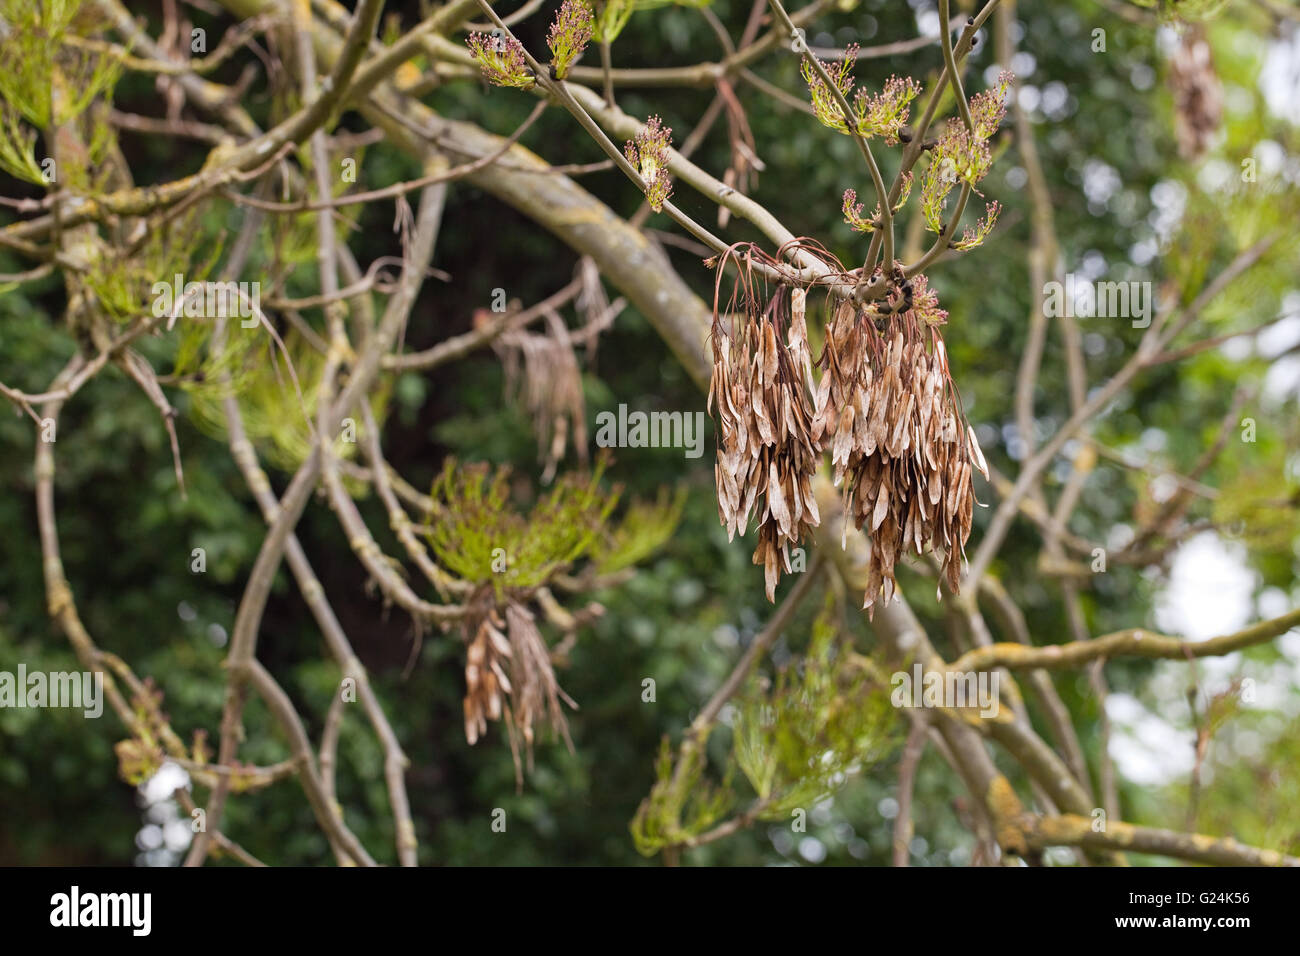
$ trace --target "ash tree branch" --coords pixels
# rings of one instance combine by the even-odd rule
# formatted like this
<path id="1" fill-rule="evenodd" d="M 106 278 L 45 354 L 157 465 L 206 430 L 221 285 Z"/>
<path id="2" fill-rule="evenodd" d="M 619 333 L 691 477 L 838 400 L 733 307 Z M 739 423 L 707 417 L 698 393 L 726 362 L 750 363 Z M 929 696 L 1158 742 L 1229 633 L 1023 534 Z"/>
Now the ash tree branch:
<path id="1" fill-rule="evenodd" d="M 1194 642 L 1141 629 L 1128 629 L 1088 640 L 1036 647 L 1001 643 L 972 650 L 952 663 L 949 667 L 955 671 L 977 671 L 999 666 L 1014 670 L 1035 668 L 1062 669 L 1077 667 L 1099 659 L 1121 656 L 1154 659 L 1182 660 L 1223 655 L 1267 642 L 1300 625 L 1300 608 L 1230 634 Z"/>
<path id="2" fill-rule="evenodd" d="M 1300 858 L 1243 844 L 1231 838 L 1216 838 L 1200 834 L 1145 827 L 1108 819 L 1104 831 L 1095 831 L 1091 818 L 1070 814 L 1055 816 L 1029 817 L 1022 821 L 1026 841 L 1032 847 L 1068 846 L 1147 853 L 1218 866 L 1285 867 L 1300 867 Z"/>

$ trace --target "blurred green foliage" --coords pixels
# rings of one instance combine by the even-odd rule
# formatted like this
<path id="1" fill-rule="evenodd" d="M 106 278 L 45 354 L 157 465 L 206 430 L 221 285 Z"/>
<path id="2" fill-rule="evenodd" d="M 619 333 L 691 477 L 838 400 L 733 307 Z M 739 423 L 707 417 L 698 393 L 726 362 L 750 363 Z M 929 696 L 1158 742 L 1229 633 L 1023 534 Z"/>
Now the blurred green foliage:
<path id="1" fill-rule="evenodd" d="M 309 507 L 298 532 L 411 760 L 408 781 L 422 864 L 644 863 L 628 825 L 663 771 L 654 756 L 679 735 L 771 613 L 746 542 L 728 543 L 716 519 L 711 461 L 644 448 L 619 450 L 607 473 L 634 499 L 652 500 L 666 487 L 675 530 L 629 582 L 595 595 L 607 612 L 583 630 L 560 680 L 582 708 L 569 717 L 576 753 L 546 743 L 520 793 L 500 727 L 471 749 L 462 734 L 463 644 L 455 632 L 423 634 L 375 598 L 328 509 Z M 181 738 L 219 722 L 227 633 L 265 528 L 199 395 L 172 390 L 189 496 L 177 494 L 166 434 L 154 409 L 121 373 L 110 368 L 67 405 L 59 428 L 56 487 L 63 560 L 85 623 L 102 646 L 154 677 Z M 1267 228 L 1295 222 L 1296 200 L 1245 188 L 1231 207 L 1196 187 L 1205 167 L 1179 162 L 1153 28 L 1112 16 L 1092 0 L 1019 5 L 1019 80 L 1041 94 L 1035 125 L 1066 270 L 1099 256 L 1111 279 L 1147 280 L 1182 300 Z M 118 780 L 112 745 L 126 735 L 112 714 L 88 723 L 75 711 L 0 710 L 0 863 L 130 863 L 142 821 L 133 788 Z M 1029 207 L 1014 149 L 1000 155 L 982 187 L 1003 213 L 985 247 L 929 271 L 950 320 L 945 333 L 953 373 L 990 464 L 1009 473 L 1020 456 L 1011 403 L 1032 300 L 1026 268 Z M 528 304 L 567 284 L 577 257 L 542 229 L 468 185 L 452 185 L 434 263 L 452 282 L 427 282 L 405 338 L 413 351 L 465 330 L 498 288 Z M 539 474 L 531 420 L 504 399 L 501 365 L 485 350 L 428 374 L 396 377 L 383 435 L 390 462 L 417 488 L 431 488 L 448 455 Z M 808 728 L 844 744 L 868 736 L 875 756 L 829 796 L 822 785 L 797 795 L 809 808 L 807 834 L 791 833 L 788 815 L 687 853 L 691 864 L 884 863 L 890 859 L 897 759 L 865 707 L 847 724 Z M 1222 733 L 1255 732 L 1256 748 L 1210 747 L 1215 771 L 1201 789 L 1198 827 L 1296 853 L 1300 784 L 1295 681 L 1271 645 L 1243 656 L 1276 691 L 1270 703 L 1229 717 Z M 737 89 L 765 167 L 751 193 L 797 234 L 815 237 L 845 263 L 861 259 L 866 242 L 840 216 L 843 190 L 871 191 L 852 141 L 744 85 Z M 46 614 L 32 493 L 33 426 L 23 415 L 0 415 L 0 669 L 72 670 L 77 662 Z M 1094 433 L 1105 445 L 1129 449 L 1157 435 L 1161 459 L 1184 470 L 1206 449 L 1239 384 L 1259 381 L 1266 361 L 1211 352 L 1152 370 L 1113 403 Z M 704 409 L 701 395 L 641 314 L 625 309 L 583 370 L 587 408 Z M 284 570 L 268 604 L 259 654 L 305 716 L 315 739 L 340 676 Z M 1252 513 L 1250 502 L 1293 494 L 1295 396 L 1281 407 L 1250 404 L 1260 437 L 1227 453 L 1203 480 L 1227 490 L 1214 512 L 1265 529 L 1273 512 Z M 44 389 L 74 348 L 62 324 L 63 286 L 52 277 L 0 294 L 0 381 L 33 392 Z M 1263 47 L 1259 24 L 1226 16 L 1211 22 L 1220 73 L 1232 95 L 1217 153 L 1234 170 L 1265 139 L 1297 154 L 1297 132 L 1266 112 L 1256 81 Z M 229 801 L 225 829 L 251 852 L 276 863 L 320 863 L 329 851 L 295 782 Z M 362 717 L 347 711 L 341 735 L 338 790 L 349 824 L 381 862 L 395 862 L 379 746 Z M 933 749 L 921 761 L 914 803 L 914 863 L 940 865 L 970 860 L 967 795 Z M 670 5 L 634 15 L 617 34 L 613 56 L 619 66 L 666 66 L 720 58 L 717 40 L 695 9 Z M 1041 539 L 1022 521 L 994 566 L 1040 641 L 1063 640 L 1068 628 L 1058 586 L 1034 572 Z M 1242 331 L 1276 316 L 1295 277 L 1296 245 L 1291 239 L 1201 321 L 1214 333 Z M 864 0 L 827 16 L 807 35 L 810 46 L 883 43 L 914 37 L 920 4 Z M 1150 623 L 1160 576 L 1114 566 L 1082 593 L 1091 633 Z M 1072 531 L 1100 543 L 1134 520 L 1149 478 L 1106 465 L 1090 475 Z M 815 596 L 796 615 L 762 670 L 778 694 L 814 677 L 825 691 L 828 632 L 814 630 Z M 456 82 L 428 94 L 432 107 L 505 135 L 535 102 L 519 92 Z M 161 182 L 199 166 L 197 146 L 124 131 L 120 144 L 137 183 Z M 667 795 L 698 800 L 697 828 L 751 797 L 739 775 L 722 776 L 735 741 L 723 730 L 688 776 L 735 790 Z M 656 112 L 683 137 L 709 104 L 713 90 L 665 89 L 620 93 L 621 107 L 642 118 Z M 1082 321 L 1090 382 L 1100 382 L 1130 357 L 1141 333 L 1119 319 Z M 561 110 L 548 110 L 523 141 L 553 163 L 588 163 L 603 157 Z M 1177 827 L 1188 801 L 1187 786 L 1123 786 L 1130 821 Z M 1045 435 L 1068 417 L 1064 351 L 1052 333 L 1034 406 Z M 1257 587 L 1296 595 L 1295 524 L 1255 551 Z M 744 735 L 763 726 L 741 717 L 743 769 L 761 791 L 776 746 L 783 781 L 807 747 Z M 398 251 L 387 204 L 356 210 L 350 242 L 360 263 Z M 899 58 L 859 61 L 857 82 L 877 88 L 894 72 L 932 83 L 943 61 L 936 45 Z M 1085 674 L 1054 676 L 1095 766 L 1101 726 Z M 309 219 L 285 217 L 266 234 L 304 263 L 286 295 L 314 294 Z M 287 753 L 264 707 L 250 701 L 242 760 L 269 765 Z M 416 177 L 419 164 L 383 141 L 366 151 L 363 176 L 371 187 Z M 903 589 L 942 653 L 953 652 L 931 584 L 907 574 Z M 642 199 L 616 172 L 579 180 L 620 215 L 632 216 Z M 1146 684 L 1161 665 L 1113 661 L 1106 671 L 1114 690 L 1154 703 Z M 798 57 L 782 47 L 755 66 L 764 78 L 804 98 Z M 118 109 L 154 114 L 154 79 L 127 73 L 114 92 Z M 1163 197 L 1184 195 L 1188 224 L 1156 253 Z M 716 172 L 731 161 L 724 123 L 717 124 L 693 159 Z M 674 265 L 707 300 L 714 280 L 694 254 L 669 247 Z M 991 41 L 975 50 L 967 84 L 973 93 L 994 79 Z M 678 205 L 711 227 L 718 214 L 708 199 L 679 187 Z M 710 7 L 737 37 L 750 5 L 718 0 Z M 533 52 L 542 51 L 548 15 L 531 18 L 518 33 Z M 140 345 L 161 370 L 183 358 L 166 340 Z M 836 632 L 870 651 L 867 623 L 852 613 Z M 284 105 L 254 95 L 249 109 L 265 123 Z M 648 529 L 663 513 L 631 510 L 622 527 Z M 509 487 L 491 505 L 526 509 L 529 496 Z M 731 240 L 762 238 L 734 218 L 724 232 Z M 381 506 L 361 501 L 372 528 L 388 526 Z M 271 461 L 285 467 L 299 456 L 286 438 Z M 653 550 L 623 542 L 620 568 Z M 226 25 L 193 8 L 194 22 L 218 33 Z M 206 550 L 207 573 L 190 572 L 191 550 Z M 264 406 L 265 434 L 289 421 Z M 886 179 L 894 174 L 897 151 L 879 150 Z M 507 810 L 506 833 L 490 830 L 493 809 Z M 214 77 L 231 83 L 243 64 L 238 57 Z M 0 272 L 31 267 L 0 251 Z M 418 3 L 389 4 L 412 25 Z M 1093 52 L 1095 28 L 1106 29 L 1106 52 Z M 656 701 L 642 700 L 645 679 L 656 681 Z M 209 210 L 204 228 L 231 225 Z M 33 195 L 3 179 L 4 195 Z M 1190 713 L 1176 718 L 1192 743 Z M 1017 786 L 1025 778 L 1000 755 Z"/>

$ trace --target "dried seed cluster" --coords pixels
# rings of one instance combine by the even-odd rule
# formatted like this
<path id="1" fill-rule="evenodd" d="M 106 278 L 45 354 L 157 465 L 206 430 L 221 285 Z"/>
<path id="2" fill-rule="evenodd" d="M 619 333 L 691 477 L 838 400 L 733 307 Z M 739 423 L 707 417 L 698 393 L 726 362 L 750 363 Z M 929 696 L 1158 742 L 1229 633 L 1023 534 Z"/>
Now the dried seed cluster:
<path id="1" fill-rule="evenodd" d="M 1180 155 L 1187 160 L 1196 160 L 1209 149 L 1222 122 L 1223 112 L 1223 87 L 1216 71 L 1204 24 L 1186 26 L 1170 61 L 1169 82 L 1175 104 L 1174 117 Z"/>
<path id="2" fill-rule="evenodd" d="M 503 631 L 505 623 L 494 607 L 479 618 L 468 645 L 465 672 L 467 689 L 463 704 L 466 739 L 472 747 L 486 731 L 488 720 L 500 720 L 503 716 L 506 697 L 513 689 L 506 672 L 511 654 L 510 643 Z"/>
<path id="3" fill-rule="evenodd" d="M 818 424 L 829 435 L 831 414 L 836 416 L 831 447 L 836 484 L 844 483 L 846 507 L 856 526 L 870 532 L 871 551 L 864 607 L 872 608 L 878 599 L 888 604 L 896 590 L 895 567 L 905 551 L 923 554 L 927 544 L 943 559 L 943 572 L 953 592 L 958 590 L 965 543 L 970 534 L 974 500 L 972 469 L 988 474 L 972 428 L 966 424 L 951 381 L 944 344 L 936 323 L 920 321 L 914 290 L 913 308 L 899 314 L 881 332 L 875 316 L 845 304 L 827 330 L 826 364 Z"/>
<path id="4" fill-rule="evenodd" d="M 780 566 L 790 572 L 789 544 L 799 544 L 806 532 L 821 522 L 810 482 L 821 462 L 821 450 L 811 435 L 813 412 L 805 382 L 812 373 L 802 310 L 788 325 L 788 342 L 779 343 L 774 322 L 733 322 L 732 335 L 724 335 L 716 322 L 713 331 L 714 370 L 708 399 L 710 412 L 717 401 L 720 442 L 715 469 L 720 517 L 731 539 L 738 530 L 743 536 L 756 501 L 762 501 L 758 515 L 759 543 L 752 560 L 764 566 L 767 596 L 773 601 Z"/>
<path id="5" fill-rule="evenodd" d="M 570 331 L 558 313 L 552 311 L 547 316 L 545 332 L 539 333 L 518 329 L 502 334 L 492 345 L 502 361 L 506 399 L 521 404 L 533 421 L 540 460 L 545 464 L 541 480 L 546 485 L 553 480 L 571 437 L 580 465 L 585 466 L 588 460 L 586 410 L 580 370 Z M 596 329 L 588 340 L 588 349 L 594 346 Z M 485 315 L 479 327 L 492 320 Z"/>
<path id="6" fill-rule="evenodd" d="M 827 327 L 817 380 L 808 347 L 805 290 L 780 287 L 772 297 L 758 297 L 751 276 L 754 260 L 764 255 L 751 247 L 743 261 L 732 251 L 742 275 L 732 302 L 740 308 L 724 319 L 716 307 L 712 339 L 714 366 L 708 402 L 717 404 L 719 442 L 716 473 L 720 517 L 730 535 L 744 531 L 752 510 L 759 518 L 759 541 L 753 562 L 764 565 L 769 601 L 782 568 L 790 570 L 789 549 L 821 522 L 810 483 L 826 449 L 831 452 L 836 484 L 843 484 L 846 515 L 870 534 L 871 552 L 864 608 L 891 601 L 896 592 L 895 567 L 905 552 L 923 553 L 927 546 L 942 558 L 944 575 L 953 591 L 958 589 L 965 542 L 970 534 L 974 499 L 971 474 L 988 471 L 972 429 L 967 425 L 951 378 L 940 328 L 947 318 L 922 276 L 906 281 L 900 273 L 884 306 L 840 303 Z"/>
<path id="7" fill-rule="evenodd" d="M 488 589 L 473 603 L 482 610 L 467 617 L 462 625 L 469 636 L 465 673 L 467 690 L 463 703 L 466 737 L 471 746 L 486 732 L 488 720 L 505 720 L 518 780 L 522 781 L 521 741 L 530 772 L 536 724 L 546 720 L 573 750 L 560 701 L 575 709 L 577 705 L 558 684 L 548 648 L 528 607 L 513 600 L 506 602 L 503 616 L 492 600 Z"/>

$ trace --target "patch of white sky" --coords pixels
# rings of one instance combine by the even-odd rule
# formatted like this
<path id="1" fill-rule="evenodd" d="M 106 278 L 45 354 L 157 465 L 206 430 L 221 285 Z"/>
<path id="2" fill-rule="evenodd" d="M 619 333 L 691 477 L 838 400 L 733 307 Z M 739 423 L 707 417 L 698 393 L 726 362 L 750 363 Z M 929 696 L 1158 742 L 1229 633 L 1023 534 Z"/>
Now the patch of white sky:
<path id="1" fill-rule="evenodd" d="M 1198 641 L 1237 630 L 1256 620 L 1279 616 L 1300 603 L 1300 586 L 1289 594 L 1276 588 L 1261 590 L 1241 544 L 1207 531 L 1186 541 L 1174 556 L 1168 578 L 1156 599 L 1155 624 L 1161 631 Z M 1185 695 L 1190 677 L 1186 663 L 1161 661 L 1141 697 L 1112 692 L 1106 706 L 1112 725 L 1111 755 L 1121 776 L 1138 785 L 1157 786 L 1188 777 L 1194 762 L 1194 733 Z M 1255 707 L 1275 712 L 1253 729 L 1227 728 L 1232 752 L 1245 758 L 1262 752 L 1266 736 L 1283 732 L 1289 719 L 1300 712 L 1300 630 L 1294 630 L 1276 641 L 1284 660 L 1268 667 L 1245 661 L 1240 654 L 1199 660 L 1197 674 L 1203 695 L 1221 692 L 1238 676 L 1254 680 Z M 1221 348 L 1228 357 L 1242 361 L 1255 356 L 1273 360 L 1262 386 L 1262 401 L 1272 408 L 1300 396 L 1300 312 L 1299 290 L 1286 294 L 1278 320 L 1259 335 L 1228 340 Z M 1300 126 L 1300 27 L 1268 41 L 1258 81 L 1260 93 L 1270 113 Z M 1132 265 L 1149 266 L 1181 227 L 1188 197 L 1187 186 L 1168 178 L 1151 187 L 1150 233 L 1128 251 Z M 1059 121 L 1073 112 L 1074 101 L 1062 83 L 1035 84 L 1036 61 L 1030 53 L 1022 51 L 1014 65 L 1021 104 L 1035 120 Z M 1300 184 L 1300 160 L 1274 140 L 1262 140 L 1252 151 L 1258 181 L 1280 180 Z M 1086 161 L 1080 185 L 1091 207 L 1099 213 L 1124 190 L 1120 171 L 1099 160 Z M 1197 187 L 1213 191 L 1233 186 L 1242 169 L 1221 158 L 1209 158 L 1197 170 Z M 934 36 L 941 27 L 932 5 L 913 2 L 919 33 Z M 1156 51 L 1166 59 L 1178 44 L 1175 29 L 1161 26 L 1156 35 Z M 1164 448 L 1164 435 L 1150 429 L 1134 449 L 1149 456 Z M 1107 266 L 1099 254 L 1084 257 L 1075 271 L 1095 279 Z M 1225 89 L 1227 109 L 1249 108 L 1252 100 L 1247 90 Z M 1149 89 L 1156 79 L 1148 66 L 1140 65 L 1131 78 L 1135 88 Z M 1107 545 L 1120 548 L 1133 530 L 1118 525 Z M 1012 189 L 1023 185 L 1023 170 L 1013 166 L 1005 176 Z M 1000 68 L 995 63 L 984 70 L 985 85 L 995 84 Z M 1017 22 L 1013 39 L 1018 42 L 1023 34 Z M 1291 468 L 1300 477 L 1299 455 Z"/>
<path id="2" fill-rule="evenodd" d="M 1204 532 L 1182 544 L 1172 562 L 1169 578 L 1156 599 L 1156 628 L 1195 642 L 1241 629 L 1253 621 L 1279 616 L 1300 603 L 1300 590 L 1260 589 L 1256 573 L 1248 565 L 1245 547 L 1214 532 Z M 1156 786 L 1188 778 L 1194 764 L 1194 733 L 1186 695 L 1191 676 L 1185 662 L 1161 661 L 1140 699 L 1130 694 L 1111 693 L 1106 707 L 1114 728 L 1110 750 L 1120 776 L 1139 785 Z M 1269 715 L 1255 726 L 1228 725 L 1223 732 L 1227 749 L 1238 759 L 1260 756 L 1269 738 L 1285 731 L 1288 721 L 1300 712 L 1300 629 L 1294 629 L 1276 642 L 1283 659 L 1271 665 L 1246 660 L 1239 654 L 1200 659 L 1195 667 L 1202 696 L 1226 691 L 1237 677 L 1252 680 L 1253 705 Z M 1300 290 L 1285 294 L 1278 320 L 1258 335 L 1229 340 L 1221 347 L 1226 356 L 1240 361 L 1258 356 L 1272 361 L 1261 391 L 1264 404 L 1275 407 L 1300 395 L 1300 355 L 1292 352 L 1300 342 Z M 1269 110 L 1279 118 L 1300 126 L 1300 28 L 1269 42 L 1259 77 L 1260 92 Z M 1180 225 L 1187 197 L 1186 187 L 1167 179 L 1152 188 L 1151 239 L 1136 244 L 1130 257 L 1137 266 L 1149 264 Z M 1281 180 L 1300 183 L 1300 160 L 1274 141 L 1265 139 L 1253 149 L 1257 181 Z M 1198 172 L 1197 186 L 1208 191 L 1232 186 L 1241 170 L 1222 159 L 1209 159 Z M 1167 52 L 1172 46 L 1172 31 L 1162 31 L 1157 48 Z M 1228 91 L 1228 108 L 1244 97 Z M 1213 779 L 1213 763 L 1204 769 L 1208 779 Z"/>
<path id="3" fill-rule="evenodd" d="M 1242 544 L 1208 531 L 1185 541 L 1173 558 L 1170 573 L 1156 600 L 1155 623 L 1158 630 L 1197 641 L 1238 630 L 1255 620 L 1276 617 L 1300 604 L 1300 587 L 1289 594 L 1276 588 L 1261 591 Z M 1111 753 L 1121 777 L 1139 785 L 1156 786 L 1187 778 L 1194 764 L 1194 730 L 1185 694 L 1191 677 L 1186 663 L 1160 662 L 1141 697 L 1112 692 L 1106 706 L 1112 725 Z M 1255 695 L 1253 706 L 1274 713 L 1251 730 L 1228 725 L 1229 751 L 1246 759 L 1262 752 L 1268 736 L 1283 733 L 1289 719 L 1300 712 L 1300 630 L 1294 630 L 1276 643 L 1284 658 L 1273 666 L 1247 662 L 1238 654 L 1202 659 L 1196 666 L 1202 697 L 1226 690 L 1235 678 L 1251 678 Z M 1265 406 L 1275 407 L 1300 395 L 1300 292 L 1286 293 L 1277 321 L 1258 335 L 1231 339 L 1221 347 L 1227 356 L 1241 361 L 1256 356 L 1272 360 L 1260 393 Z M 1300 28 L 1268 43 L 1259 77 L 1260 94 L 1273 115 L 1300 126 Z M 1150 265 L 1181 227 L 1188 197 L 1187 187 L 1172 178 L 1157 182 L 1151 190 L 1150 236 L 1138 241 L 1129 252 L 1130 262 L 1139 267 Z M 1257 180 L 1300 183 L 1300 160 L 1274 140 L 1263 140 L 1252 150 Z M 1088 160 L 1082 171 L 1081 187 L 1091 207 L 1100 212 L 1123 188 L 1120 171 L 1099 160 Z M 1220 158 L 1210 158 L 1198 169 L 1196 186 L 1211 191 L 1233 187 L 1242 170 Z M 1176 47 L 1176 33 L 1170 28 L 1160 28 L 1156 48 L 1165 57 Z M 1164 446 L 1164 436 L 1147 433 L 1135 449 L 1150 456 Z M 1229 88 L 1224 95 L 1229 110 L 1251 105 L 1247 91 Z M 1041 90 L 1022 95 L 1021 104 L 1033 112 L 1044 102 Z M 1076 270 L 1094 279 L 1098 264 L 1085 256 Z M 1121 546 L 1132 529 L 1117 528 L 1110 546 Z M 996 68 L 989 68 L 984 79 L 991 84 L 996 79 Z M 1299 455 L 1291 466 L 1300 478 Z M 1146 87 L 1151 84 L 1134 77 L 1135 86 Z M 1212 765 L 1202 769 L 1212 779 Z M 1032 61 L 1020 63 L 1033 71 Z"/>

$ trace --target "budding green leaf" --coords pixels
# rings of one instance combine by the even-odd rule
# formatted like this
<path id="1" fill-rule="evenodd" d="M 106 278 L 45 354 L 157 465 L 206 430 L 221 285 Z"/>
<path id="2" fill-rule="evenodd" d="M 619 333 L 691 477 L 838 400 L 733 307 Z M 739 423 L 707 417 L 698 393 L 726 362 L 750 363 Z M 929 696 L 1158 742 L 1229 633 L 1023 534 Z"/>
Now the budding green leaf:
<path id="1" fill-rule="evenodd" d="M 828 66 L 823 64 L 835 90 L 828 87 L 809 58 L 805 58 L 800 69 L 809 87 L 814 113 L 822 124 L 846 134 L 856 131 L 865 138 L 880 137 L 891 147 L 899 142 L 899 133 L 909 118 L 911 101 L 921 92 L 921 87 L 911 78 L 890 77 L 879 93 L 872 94 L 861 88 L 855 95 L 852 106 L 853 116 L 846 118 L 834 90 L 846 99 L 855 82 L 851 74 L 859 49 L 857 43 L 846 47 L 844 58 L 839 62 Z"/>
<path id="2" fill-rule="evenodd" d="M 897 145 L 899 132 L 908 120 L 911 101 L 921 92 L 921 88 L 913 79 L 891 76 L 879 94 L 872 96 L 861 89 L 856 96 L 854 104 L 860 133 L 865 136 L 880 136 L 887 145 Z"/>
<path id="3" fill-rule="evenodd" d="M 606 0 L 599 12 L 594 27 L 593 36 L 599 43 L 612 43 L 624 29 L 635 9 L 635 0 Z"/>
<path id="4" fill-rule="evenodd" d="M 856 190 L 847 188 L 843 195 L 843 211 L 845 222 L 857 232 L 868 233 L 874 230 L 873 222 L 862 218 L 863 204 L 856 202 Z"/>
<path id="5" fill-rule="evenodd" d="M 970 102 L 970 107 L 974 131 L 977 138 L 985 140 L 991 137 L 997 130 L 1006 112 L 1007 94 L 1015 76 L 1007 71 L 1002 71 L 995 86 L 973 97 Z"/>
<path id="6" fill-rule="evenodd" d="M 801 71 L 808 86 L 815 115 L 822 124 L 846 134 L 850 132 L 843 112 L 833 92 L 822 79 L 813 66 L 810 53 L 802 62 Z M 842 96 L 847 96 L 855 81 L 851 74 L 859 48 L 858 44 L 851 44 L 846 48 L 845 57 L 840 62 L 829 65 L 823 64 L 834 86 Z"/>
<path id="7" fill-rule="evenodd" d="M 625 151 L 628 161 L 637 168 L 646 185 L 646 197 L 654 211 L 659 212 L 673 190 L 668 170 L 668 150 L 671 139 L 671 128 L 663 126 L 658 116 L 652 116 L 633 140 L 627 142 Z"/>
<path id="8" fill-rule="evenodd" d="M 936 234 L 943 231 L 941 223 L 942 215 L 949 193 L 959 181 L 973 187 L 987 174 L 992 163 L 992 154 L 987 142 L 974 135 L 958 122 L 951 122 L 932 151 L 930 164 L 922 175 L 922 212 L 927 228 Z"/>
<path id="9" fill-rule="evenodd" d="M 964 251 L 974 248 L 982 244 L 991 231 L 995 224 L 1001 208 L 999 202 L 995 201 L 986 205 L 986 216 L 979 220 L 974 229 L 964 227 L 962 238 L 953 244 L 953 248 Z"/>
<path id="10" fill-rule="evenodd" d="M 471 33 L 467 38 L 466 42 L 485 79 L 492 85 L 522 89 L 530 89 L 536 81 L 528 67 L 522 44 L 517 39 L 493 34 Z"/>
<path id="11" fill-rule="evenodd" d="M 845 222 L 858 232 L 868 233 L 874 230 L 876 221 L 881 218 L 879 201 L 870 219 L 863 219 L 862 214 L 863 205 L 856 201 L 856 191 L 848 188 L 843 195 L 843 210 Z M 891 208 L 892 213 L 898 213 L 908 201 L 914 180 L 913 174 L 909 171 L 903 175 L 899 199 Z"/>
<path id="12" fill-rule="evenodd" d="M 590 7 L 582 0 L 564 0 L 548 35 L 548 45 L 552 53 L 552 65 L 556 78 L 563 79 L 568 73 L 570 67 L 582 54 L 593 33 L 594 16 Z"/>

